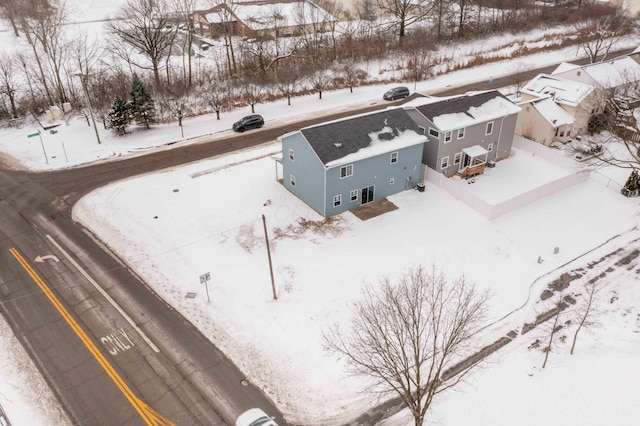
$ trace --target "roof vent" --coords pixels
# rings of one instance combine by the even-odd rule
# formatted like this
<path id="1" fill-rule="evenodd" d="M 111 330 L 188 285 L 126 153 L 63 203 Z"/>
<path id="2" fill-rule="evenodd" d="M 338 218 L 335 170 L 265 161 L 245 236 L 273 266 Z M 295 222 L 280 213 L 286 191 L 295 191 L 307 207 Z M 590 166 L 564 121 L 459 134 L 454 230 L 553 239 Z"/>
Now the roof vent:
<path id="1" fill-rule="evenodd" d="M 334 145 L 336 148 L 340 148 L 342 147 L 342 143 L 340 142 L 335 142 Z"/>
<path id="2" fill-rule="evenodd" d="M 384 125 L 387 126 L 388 125 L 388 121 L 386 117 L 384 120 Z"/>

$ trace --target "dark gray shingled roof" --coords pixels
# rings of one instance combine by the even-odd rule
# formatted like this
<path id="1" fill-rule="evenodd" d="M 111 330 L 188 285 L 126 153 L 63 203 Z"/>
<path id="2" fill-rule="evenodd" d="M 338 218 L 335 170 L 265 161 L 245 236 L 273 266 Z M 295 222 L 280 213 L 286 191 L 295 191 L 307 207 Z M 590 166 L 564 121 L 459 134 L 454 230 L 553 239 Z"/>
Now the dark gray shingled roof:
<path id="1" fill-rule="evenodd" d="M 501 93 L 496 90 L 469 95 L 463 95 L 424 105 L 415 108 L 430 121 L 433 123 L 433 119 L 438 116 L 453 113 L 464 113 L 470 116 L 467 111 L 472 107 L 478 107 L 490 100 L 499 97 L 506 99 Z"/>
<path id="2" fill-rule="evenodd" d="M 373 132 L 378 132 L 386 126 L 391 127 L 394 131 L 393 135 L 389 134 L 385 141 L 391 143 L 399 135 L 399 131 L 410 129 L 422 134 L 419 127 L 407 114 L 402 108 L 396 108 L 374 113 L 348 118 L 343 120 L 305 128 L 300 130 L 320 159 L 325 165 L 355 152 L 370 145 L 371 141 L 369 134 Z M 381 135 L 381 140 L 385 137 Z"/>

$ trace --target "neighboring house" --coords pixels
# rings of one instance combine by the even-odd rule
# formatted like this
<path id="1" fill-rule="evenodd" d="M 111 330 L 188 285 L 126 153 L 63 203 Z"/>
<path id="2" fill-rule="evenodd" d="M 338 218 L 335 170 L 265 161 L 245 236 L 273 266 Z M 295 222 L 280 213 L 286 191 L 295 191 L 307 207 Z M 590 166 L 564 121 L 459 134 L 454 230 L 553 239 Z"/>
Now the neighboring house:
<path id="1" fill-rule="evenodd" d="M 521 101 L 517 104 L 523 109 L 518 118 L 516 128 L 516 134 L 549 146 L 554 141 L 566 142 L 573 137 L 587 132 L 589 119 L 593 113 L 601 112 L 605 105 L 598 102 L 598 97 L 592 85 L 552 75 L 540 74 L 527 83 L 521 91 Z"/>
<path id="2" fill-rule="evenodd" d="M 569 63 L 562 63 L 552 72 L 552 76 L 563 78 L 587 84 L 593 86 L 607 98 L 616 98 L 624 100 L 630 103 L 638 103 L 640 100 L 640 92 L 637 87 L 640 83 L 640 64 L 628 56 L 622 56 L 610 60 L 581 66 Z"/>
<path id="3" fill-rule="evenodd" d="M 327 31 L 330 23 L 335 21 L 334 17 L 319 6 L 308 0 L 255 0 L 253 1 L 231 1 L 227 3 L 221 3 L 210 9 L 193 12 L 192 19 L 194 27 L 201 36 L 215 38 L 224 34 L 226 25 L 230 35 L 251 38 L 267 36 L 274 37 L 282 37 Z"/>
<path id="4" fill-rule="evenodd" d="M 575 120 L 571 115 L 557 104 L 549 97 L 531 99 L 517 104 L 523 109 L 518 115 L 515 134 L 548 146 L 557 140 L 564 142 L 568 141 L 572 135 L 572 130 Z"/>
<path id="5" fill-rule="evenodd" d="M 422 163 L 428 167 L 448 176 L 459 174 L 464 177 L 482 173 L 488 162 L 493 162 L 510 156 L 517 116 L 520 109 L 498 91 L 494 90 L 446 98 L 430 98 L 416 99 L 403 105 L 406 112 L 423 130 L 428 139 L 422 157 Z"/>
<path id="6" fill-rule="evenodd" d="M 418 126 L 402 108 L 392 108 L 380 112 L 370 113 L 305 128 L 280 137 L 283 156 L 281 160 L 284 186 L 319 213 L 326 217 L 343 212 L 364 204 L 379 200 L 401 191 L 415 187 L 419 182 L 422 170 L 421 159 L 426 138 Z"/>

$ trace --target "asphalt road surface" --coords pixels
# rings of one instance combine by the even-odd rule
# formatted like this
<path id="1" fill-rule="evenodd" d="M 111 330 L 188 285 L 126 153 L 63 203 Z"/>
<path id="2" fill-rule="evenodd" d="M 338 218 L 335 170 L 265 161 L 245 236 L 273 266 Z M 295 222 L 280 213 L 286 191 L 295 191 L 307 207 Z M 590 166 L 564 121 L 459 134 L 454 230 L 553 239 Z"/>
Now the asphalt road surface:
<path id="1" fill-rule="evenodd" d="M 275 140 L 280 135 L 312 124 L 387 107 L 392 104 L 381 100 L 355 109 L 276 127 L 267 124 L 263 129 L 193 144 L 177 144 L 171 149 L 54 172 L 36 173 L 0 169 L 0 310 L 76 425 L 123 425 L 156 424 L 213 425 L 232 424 L 239 413 L 251 407 L 260 407 L 284 424 L 276 406 L 258 389 L 245 380 L 241 371 L 235 366 L 190 323 L 161 299 L 111 252 L 71 218 L 71 208 L 81 196 L 109 182 L 207 158 Z M 444 88 L 437 95 L 449 95 L 490 88 L 488 80 L 464 86 Z M 492 87 L 508 86 L 519 79 L 530 78 L 540 72 L 550 72 L 555 66 L 530 71 L 525 75 L 493 79 Z"/>

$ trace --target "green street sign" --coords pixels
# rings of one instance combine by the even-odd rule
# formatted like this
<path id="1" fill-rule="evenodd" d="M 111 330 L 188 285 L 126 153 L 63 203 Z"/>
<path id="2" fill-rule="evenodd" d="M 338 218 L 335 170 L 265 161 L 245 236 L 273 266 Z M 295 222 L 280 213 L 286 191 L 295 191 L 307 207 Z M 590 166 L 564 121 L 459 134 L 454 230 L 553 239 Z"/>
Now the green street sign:
<path id="1" fill-rule="evenodd" d="M 28 138 L 39 136 L 40 133 L 38 132 L 30 134 L 29 133 Z"/>

